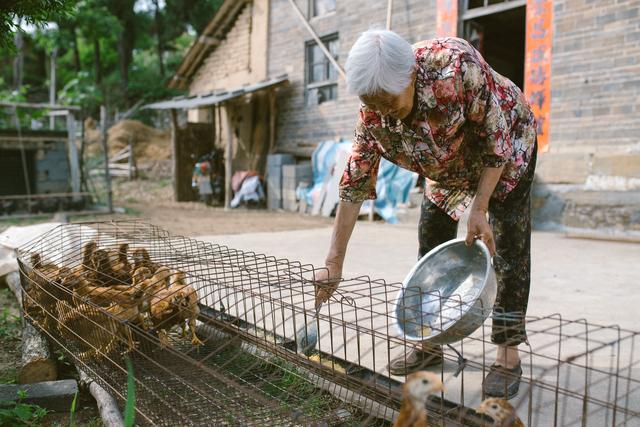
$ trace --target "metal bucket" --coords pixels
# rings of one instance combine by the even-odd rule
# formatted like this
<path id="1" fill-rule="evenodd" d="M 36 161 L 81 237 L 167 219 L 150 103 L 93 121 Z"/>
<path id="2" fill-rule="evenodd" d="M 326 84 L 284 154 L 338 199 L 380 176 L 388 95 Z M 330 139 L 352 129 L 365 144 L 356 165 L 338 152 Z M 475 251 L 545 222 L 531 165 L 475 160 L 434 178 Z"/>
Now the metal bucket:
<path id="1" fill-rule="evenodd" d="M 406 277 L 395 303 L 395 316 L 396 326 L 400 334 L 410 341 L 425 341 L 435 344 L 447 344 L 458 341 L 472 333 L 483 324 L 492 311 L 497 291 L 497 283 L 488 248 L 481 240 L 476 240 L 473 245 L 467 247 L 463 239 L 455 239 L 437 246 L 418 261 Z"/>

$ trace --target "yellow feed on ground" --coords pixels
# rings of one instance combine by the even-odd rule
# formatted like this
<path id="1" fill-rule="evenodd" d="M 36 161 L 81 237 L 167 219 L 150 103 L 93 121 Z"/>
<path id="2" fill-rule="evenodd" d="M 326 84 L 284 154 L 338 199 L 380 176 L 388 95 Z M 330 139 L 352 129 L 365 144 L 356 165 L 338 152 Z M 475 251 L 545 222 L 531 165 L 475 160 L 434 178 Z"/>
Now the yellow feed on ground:
<path id="1" fill-rule="evenodd" d="M 332 369 L 337 372 L 346 373 L 346 370 L 339 364 L 325 358 L 321 359 L 320 355 L 316 353 L 308 358 L 311 360 L 324 366 Z"/>

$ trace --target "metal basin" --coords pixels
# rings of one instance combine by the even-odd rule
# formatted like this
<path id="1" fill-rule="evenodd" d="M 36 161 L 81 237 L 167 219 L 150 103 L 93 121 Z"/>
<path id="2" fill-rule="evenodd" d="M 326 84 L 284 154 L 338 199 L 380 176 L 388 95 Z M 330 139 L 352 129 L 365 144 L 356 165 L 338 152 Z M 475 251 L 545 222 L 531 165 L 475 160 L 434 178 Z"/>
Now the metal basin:
<path id="1" fill-rule="evenodd" d="M 456 239 L 442 244 L 432 250 L 418 261 L 403 282 L 403 286 L 396 299 L 395 316 L 397 329 L 409 341 L 426 341 L 436 344 L 446 344 L 458 341 L 469 335 L 482 325 L 492 311 L 497 291 L 497 283 L 489 252 L 485 244 L 477 239 L 469 248 L 465 244 L 464 239 Z"/>

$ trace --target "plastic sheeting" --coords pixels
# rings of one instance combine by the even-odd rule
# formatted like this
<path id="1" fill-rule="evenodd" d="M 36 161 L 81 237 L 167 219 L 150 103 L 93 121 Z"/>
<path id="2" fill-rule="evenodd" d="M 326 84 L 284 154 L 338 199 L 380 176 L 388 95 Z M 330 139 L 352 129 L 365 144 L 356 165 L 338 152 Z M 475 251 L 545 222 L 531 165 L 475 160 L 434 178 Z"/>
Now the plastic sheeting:
<path id="1" fill-rule="evenodd" d="M 231 208 L 236 208 L 243 202 L 259 202 L 265 199 L 265 196 L 259 176 L 249 176 L 243 180 L 239 191 L 235 195 L 230 204 Z"/>
<path id="2" fill-rule="evenodd" d="M 408 202 L 410 190 L 416 185 L 418 174 L 399 167 L 383 158 L 380 165 L 376 187 L 377 197 L 374 206 L 374 211 L 388 223 L 398 223 L 396 214 L 398 204 L 404 204 Z M 325 187 L 334 173 L 343 174 L 342 170 L 336 171 L 334 167 L 338 151 L 343 150 L 350 153 L 352 142 L 344 140 L 339 141 L 325 141 L 320 143 L 312 155 L 313 183 L 310 187 L 298 190 L 297 198 L 304 200 L 309 207 L 324 202 L 324 194 L 328 191 Z M 369 212 L 371 200 L 363 203 L 362 212 Z"/>

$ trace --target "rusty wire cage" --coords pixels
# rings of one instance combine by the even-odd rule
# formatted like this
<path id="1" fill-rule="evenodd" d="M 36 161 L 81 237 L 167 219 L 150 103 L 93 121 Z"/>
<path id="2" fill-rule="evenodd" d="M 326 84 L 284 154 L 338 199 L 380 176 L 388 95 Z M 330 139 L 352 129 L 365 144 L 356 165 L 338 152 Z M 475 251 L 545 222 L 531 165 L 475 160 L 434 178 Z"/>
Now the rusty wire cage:
<path id="1" fill-rule="evenodd" d="M 156 425 L 386 425 L 398 416 L 404 378 L 390 375 L 389 360 L 408 353 L 416 345 L 396 333 L 393 303 L 402 285 L 363 277 L 343 280 L 333 297 L 314 318 L 314 276 L 320 271 L 312 266 L 174 235 L 153 226 L 133 221 L 64 224 L 18 249 L 26 317 L 42 330 L 54 344 L 123 403 L 126 398 L 127 359 L 131 360 L 137 389 L 137 423 Z M 612 326 L 602 326 L 553 315 L 527 318 L 528 345 L 520 345 L 523 371 L 521 390 L 511 403 L 527 426 L 640 426 L 640 360 L 635 352 L 639 333 Z M 472 334 L 445 348 L 443 364 L 433 369 L 443 378 L 446 390 L 430 398 L 427 405 L 431 425 L 471 426 L 492 425 L 490 419 L 473 411 L 483 398 L 481 384 L 495 354 L 489 321 Z M 295 332 L 311 321 L 317 325 L 319 338 L 311 352 L 301 350 Z"/>

